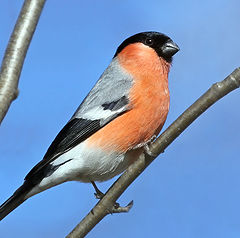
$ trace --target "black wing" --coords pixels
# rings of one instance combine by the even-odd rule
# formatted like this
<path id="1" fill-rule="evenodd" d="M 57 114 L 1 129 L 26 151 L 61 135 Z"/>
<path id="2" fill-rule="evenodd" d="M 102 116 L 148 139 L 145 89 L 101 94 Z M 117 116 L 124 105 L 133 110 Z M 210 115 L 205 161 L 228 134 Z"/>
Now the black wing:
<path id="1" fill-rule="evenodd" d="M 25 180 L 31 179 L 33 183 L 37 183 L 46 175 L 47 171 L 43 169 L 51 162 L 61 155 L 74 147 L 85 140 L 97 131 L 114 119 L 127 111 L 127 108 L 121 112 L 117 112 L 108 119 L 102 120 L 101 119 L 97 120 L 91 120 L 79 118 L 74 118 L 68 122 L 65 126 L 59 133 L 54 140 L 47 151 L 43 159 L 29 172 L 25 178 Z M 123 97 L 118 100 L 114 102 L 102 104 L 102 110 L 108 110 L 115 111 L 124 106 L 128 104 L 128 101 L 124 95 Z"/>

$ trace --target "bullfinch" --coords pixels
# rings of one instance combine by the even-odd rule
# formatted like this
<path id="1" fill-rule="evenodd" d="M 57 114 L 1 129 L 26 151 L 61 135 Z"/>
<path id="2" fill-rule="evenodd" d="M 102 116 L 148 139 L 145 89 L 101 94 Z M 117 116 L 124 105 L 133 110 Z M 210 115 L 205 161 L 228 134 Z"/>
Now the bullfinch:
<path id="1" fill-rule="evenodd" d="M 118 48 L 112 60 L 95 85 L 87 95 L 74 114 L 53 141 L 42 160 L 32 168 L 25 178 L 22 186 L 18 188 L 10 198 L 0 206 L 0 221 L 13 210 L 30 197 L 52 187 L 67 181 L 79 181 L 92 183 L 97 191 L 94 181 L 105 181 L 121 173 L 132 163 L 137 159 L 149 142 L 158 135 L 166 119 L 169 109 L 169 102 L 168 75 L 172 60 L 172 56 L 179 51 L 179 47 L 166 35 L 156 32 L 142 32 L 127 38 Z"/>

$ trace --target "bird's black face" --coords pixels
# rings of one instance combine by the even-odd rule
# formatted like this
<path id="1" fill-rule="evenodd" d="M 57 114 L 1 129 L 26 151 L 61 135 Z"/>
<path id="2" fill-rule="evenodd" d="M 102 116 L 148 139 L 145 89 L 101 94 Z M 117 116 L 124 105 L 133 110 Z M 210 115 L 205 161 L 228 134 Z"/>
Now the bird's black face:
<path id="1" fill-rule="evenodd" d="M 156 32 L 142 32 L 144 33 L 139 33 L 130 37 L 124 41 L 123 42 L 118 48 L 114 56 L 114 57 L 119 53 L 127 46 L 130 44 L 138 43 L 142 43 L 145 45 L 150 47 L 155 50 L 159 57 L 161 57 L 171 64 L 172 60 L 172 56 L 178 52 L 179 51 L 179 47 L 167 36 L 163 34 Z"/>

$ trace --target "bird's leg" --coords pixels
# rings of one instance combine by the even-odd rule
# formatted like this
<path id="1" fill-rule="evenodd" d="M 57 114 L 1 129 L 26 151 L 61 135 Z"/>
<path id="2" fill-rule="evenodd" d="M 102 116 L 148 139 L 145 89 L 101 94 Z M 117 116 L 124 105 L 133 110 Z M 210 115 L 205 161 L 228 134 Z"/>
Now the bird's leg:
<path id="1" fill-rule="evenodd" d="M 95 193 L 94 194 L 97 199 L 102 199 L 103 198 L 105 194 L 100 191 L 96 185 L 94 181 L 91 181 L 92 184 L 95 190 Z"/>
<path id="2" fill-rule="evenodd" d="M 107 212 L 110 214 L 117 213 L 128 212 L 131 208 L 133 205 L 133 201 L 131 201 L 126 207 L 122 207 L 118 204 L 120 203 L 115 202 L 112 208 L 107 209 Z M 100 191 L 96 185 L 94 181 L 91 181 L 92 184 L 95 190 L 95 193 L 94 194 L 97 199 L 101 199 L 103 198 L 105 194 Z M 94 214 L 94 210 L 91 210 L 92 214 Z"/>
<path id="3" fill-rule="evenodd" d="M 100 191 L 94 181 L 91 181 L 92 184 L 95 190 L 95 193 L 94 194 L 97 199 L 102 199 L 103 198 L 105 194 Z M 120 207 L 119 203 L 115 202 L 114 207 L 115 208 L 116 208 Z"/>
<path id="4" fill-rule="evenodd" d="M 95 197 L 98 199 L 102 199 L 103 198 L 105 194 L 100 191 L 96 185 L 94 181 L 91 181 L 92 184 L 96 192 L 95 194 L 94 192 Z M 119 203 L 115 202 L 114 207 L 115 208 L 116 208 L 120 207 Z"/>
<path id="5" fill-rule="evenodd" d="M 157 157 L 158 155 L 158 154 L 151 152 L 149 147 L 152 142 L 156 139 L 156 135 L 154 135 L 149 141 L 148 140 L 146 144 L 145 144 L 143 148 L 144 148 L 144 152 L 151 157 Z M 163 153 L 164 153 L 164 151 L 160 152 Z"/>

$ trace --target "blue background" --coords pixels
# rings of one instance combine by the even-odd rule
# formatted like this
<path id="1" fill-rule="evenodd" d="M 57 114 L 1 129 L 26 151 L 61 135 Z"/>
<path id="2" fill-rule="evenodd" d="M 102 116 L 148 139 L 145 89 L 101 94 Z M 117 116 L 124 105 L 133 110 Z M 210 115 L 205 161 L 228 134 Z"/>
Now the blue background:
<path id="1" fill-rule="evenodd" d="M 239 13 L 240 5 L 239 0 L 167 1 L 124 1 L 76 1 L 51 0 L 47 1 L 25 61 L 19 85 L 20 93 L 18 98 L 12 105 L 0 128 L 0 203 L 6 200 L 23 181 L 24 176 L 43 156 L 52 140 L 67 121 L 109 63 L 118 45 L 126 38 L 138 32 L 152 30 L 167 33 L 182 49 L 175 57 L 169 78 L 169 84 L 171 95 L 171 103 L 169 115 L 164 128 L 168 125 L 214 83 L 221 80 L 239 66 L 240 39 L 239 28 L 240 17 Z M 239 151 L 240 145 L 239 125 L 240 117 L 239 103 L 240 91 L 236 90 L 217 103 L 197 120 L 181 135 L 167 149 L 130 187 L 119 200 L 123 206 L 133 199 L 135 203 L 130 213 L 107 216 L 87 237 L 163 237 L 167 238 L 218 237 L 240 237 L 240 211 L 239 207 L 240 195 Z M 69 182 L 39 194 L 28 200 L 0 223 L 0 237 L 65 237 L 96 203 L 93 193 L 93 188 L 88 184 Z M 2 57 L 23 1 L 1 1 L 0 16 L 0 57 Z M 105 192 L 114 180 L 98 185 Z"/>

